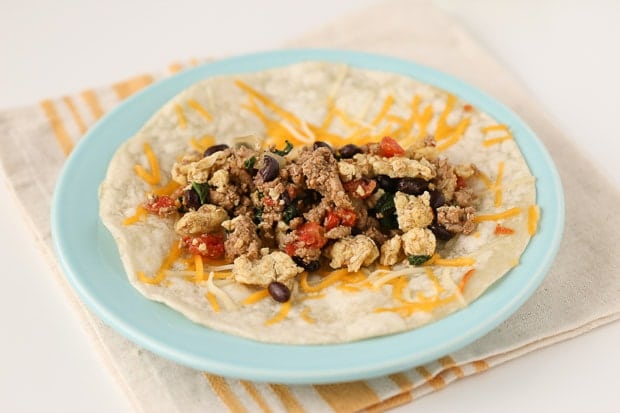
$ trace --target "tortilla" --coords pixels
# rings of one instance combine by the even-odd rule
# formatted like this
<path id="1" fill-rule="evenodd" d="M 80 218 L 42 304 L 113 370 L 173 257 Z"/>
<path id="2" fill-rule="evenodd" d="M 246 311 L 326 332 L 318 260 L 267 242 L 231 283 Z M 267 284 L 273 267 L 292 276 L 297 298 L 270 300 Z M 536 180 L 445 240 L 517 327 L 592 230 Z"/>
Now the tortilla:
<path id="1" fill-rule="evenodd" d="M 535 182 L 519 149 L 506 126 L 444 91 L 402 75 L 354 68 L 341 64 L 318 62 L 305 62 L 257 73 L 212 77 L 195 84 L 175 97 L 153 116 L 138 133 L 120 147 L 109 164 L 107 175 L 100 188 L 100 217 L 114 237 L 130 283 L 147 298 L 164 303 L 194 321 L 210 328 L 260 341 L 291 344 L 315 344 L 338 343 L 405 331 L 437 320 L 466 306 L 517 264 L 532 234 L 537 214 Z M 389 271 L 371 270 L 360 278 L 340 273 L 309 277 L 307 288 L 298 287 L 290 304 L 278 303 L 255 289 L 224 279 L 192 280 L 193 266 L 191 260 L 176 260 L 158 280 L 155 276 L 178 239 L 173 229 L 174 219 L 163 219 L 154 215 L 135 216 L 135 223 L 126 225 L 148 193 L 163 187 L 170 181 L 170 170 L 177 157 L 215 136 L 218 143 L 231 143 L 233 138 L 250 134 L 263 136 L 280 146 L 286 138 L 297 145 L 311 143 L 314 134 L 326 141 L 340 138 L 338 145 L 363 139 L 378 141 L 384 135 L 392 136 L 405 147 L 428 134 L 436 136 L 441 153 L 453 163 L 474 163 L 481 173 L 470 179 L 478 198 L 478 226 L 474 235 L 460 235 L 438 247 L 439 256 L 420 268 L 401 263 Z M 149 162 L 144 149 L 145 142 L 149 144 L 158 160 L 161 177 L 156 185 L 149 184 L 134 171 L 137 164 L 148 171 Z"/>

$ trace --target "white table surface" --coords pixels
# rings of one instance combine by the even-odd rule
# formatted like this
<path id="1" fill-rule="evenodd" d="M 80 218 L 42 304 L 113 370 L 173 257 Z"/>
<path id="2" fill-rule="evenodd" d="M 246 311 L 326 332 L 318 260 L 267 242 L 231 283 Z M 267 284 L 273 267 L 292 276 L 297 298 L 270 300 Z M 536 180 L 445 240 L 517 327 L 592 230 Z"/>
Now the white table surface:
<path id="1" fill-rule="evenodd" d="M 176 59 L 204 56 L 232 54 L 279 47 L 284 41 L 346 13 L 377 1 L 352 1 L 314 0 L 301 3 L 286 1 L 134 1 L 111 0 L 90 5 L 76 0 L 39 1 L 33 0 L 11 1 L 0 4 L 0 109 L 30 103 L 47 97 L 111 82 L 146 70 L 162 68 Z M 620 39 L 620 6 L 615 1 L 583 2 L 539 1 L 503 2 L 480 0 L 465 2 L 438 0 L 439 4 L 462 21 L 463 25 L 507 65 L 543 104 L 565 134 L 596 160 L 618 188 L 620 184 L 620 168 L 616 158 L 619 146 L 620 90 L 620 62 L 617 43 Z M 16 206 L 5 190 L 0 192 L 0 260 L 3 264 L 3 280 L 0 291 L 0 412 L 129 412 L 131 407 L 90 343 L 36 248 Z M 467 378 L 398 411 L 517 412 L 582 411 L 617 412 L 620 408 L 620 323 L 615 323 L 564 343 L 528 355 L 475 377 Z"/>

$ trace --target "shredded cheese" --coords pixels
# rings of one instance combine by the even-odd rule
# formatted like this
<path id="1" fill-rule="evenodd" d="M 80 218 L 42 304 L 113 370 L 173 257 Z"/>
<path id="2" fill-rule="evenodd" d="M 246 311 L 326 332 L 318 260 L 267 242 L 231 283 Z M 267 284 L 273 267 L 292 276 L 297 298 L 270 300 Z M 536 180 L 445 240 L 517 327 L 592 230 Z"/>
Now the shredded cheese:
<path id="1" fill-rule="evenodd" d="M 161 176 L 160 175 L 160 170 L 158 161 L 150 145 L 145 142 L 143 148 L 150 166 L 151 173 L 146 172 L 142 166 L 138 164 L 134 166 L 134 170 L 138 176 L 148 183 L 152 185 L 156 185 L 160 183 Z"/>
<path id="2" fill-rule="evenodd" d="M 204 280 L 204 271 L 202 258 L 199 254 L 194 255 L 195 273 L 195 279 L 198 283 Z"/>
<path id="3" fill-rule="evenodd" d="M 175 110 L 177 114 L 178 122 L 180 128 L 182 129 L 186 128 L 187 124 L 185 116 L 182 107 L 178 104 L 176 105 L 175 106 Z"/>
<path id="4" fill-rule="evenodd" d="M 133 224 L 137 222 L 142 219 L 142 217 L 146 216 L 147 212 L 145 208 L 141 205 L 139 205 L 136 209 L 134 215 L 128 217 L 123 221 L 123 225 L 128 226 Z"/>
<path id="5" fill-rule="evenodd" d="M 497 235 L 511 235 L 515 233 L 515 230 L 511 228 L 503 226 L 499 224 L 497 224 L 495 228 L 494 233 Z"/>
<path id="6" fill-rule="evenodd" d="M 190 99 L 187 103 L 193 109 L 197 112 L 204 118 L 208 121 L 212 121 L 212 117 L 208 111 L 194 99 Z"/>
<path id="7" fill-rule="evenodd" d="M 482 143 L 484 147 L 489 147 L 493 145 L 498 144 L 504 141 L 512 139 L 512 135 L 508 135 L 500 137 L 484 140 Z"/>
<path id="8" fill-rule="evenodd" d="M 475 259 L 471 257 L 466 257 L 446 258 L 442 258 L 436 253 L 431 259 L 423 264 L 426 266 L 434 265 L 439 266 L 453 267 L 470 266 L 475 264 Z"/>
<path id="9" fill-rule="evenodd" d="M 210 272 L 209 276 L 207 279 L 207 287 L 208 291 L 214 294 L 216 298 L 218 298 L 223 304 L 226 310 L 232 311 L 237 309 L 236 305 L 228 295 L 228 294 L 218 287 L 217 287 L 213 281 L 214 277 L 214 273 Z"/>
<path id="10" fill-rule="evenodd" d="M 220 307 L 216 297 L 211 291 L 207 292 L 205 296 L 206 298 L 209 302 L 212 308 L 215 313 L 219 313 L 220 311 Z"/>
<path id="11" fill-rule="evenodd" d="M 528 233 L 532 236 L 536 233 L 540 214 L 539 209 L 537 205 L 533 205 L 528 208 Z"/>
<path id="12" fill-rule="evenodd" d="M 305 308 L 301 311 L 300 315 L 306 322 L 310 324 L 313 324 L 317 321 L 309 315 L 310 309 L 307 307 L 303 307 Z"/>
<path id="13" fill-rule="evenodd" d="M 481 128 L 481 131 L 484 133 L 488 133 L 488 132 L 501 130 L 502 131 L 507 131 L 508 129 L 507 125 L 503 124 L 498 124 L 496 125 L 492 125 Z"/>
<path id="14" fill-rule="evenodd" d="M 153 190 L 153 194 L 160 196 L 166 195 L 170 195 L 176 190 L 180 187 L 180 184 L 173 180 L 170 180 L 167 184 L 163 186 Z"/>
<path id="15" fill-rule="evenodd" d="M 249 305 L 254 304 L 266 298 L 270 295 L 268 289 L 264 289 L 253 293 L 246 297 L 242 302 L 243 305 Z"/>
<path id="16" fill-rule="evenodd" d="M 449 139 L 437 146 L 437 150 L 441 152 L 447 149 L 459 141 L 468 127 L 470 122 L 469 118 L 462 119 L 454 130 Z"/>
<path id="17" fill-rule="evenodd" d="M 379 112 L 376 116 L 371 123 L 373 126 L 377 126 L 383 119 L 387 114 L 391 107 L 394 102 L 394 99 L 392 95 L 388 95 L 385 100 Z"/>
<path id="18" fill-rule="evenodd" d="M 521 211 L 521 208 L 517 207 L 514 207 L 496 214 L 479 215 L 474 218 L 474 222 L 490 221 L 494 221 L 503 219 L 518 215 Z"/>
<path id="19" fill-rule="evenodd" d="M 301 273 L 300 282 L 301 287 L 304 292 L 316 292 L 320 291 L 329 286 L 337 282 L 344 276 L 347 274 L 347 269 L 345 268 L 333 272 L 325 277 L 318 283 L 314 285 L 310 285 L 307 278 L 309 274 L 306 272 Z"/>
<path id="20" fill-rule="evenodd" d="M 280 322 L 285 319 L 289 312 L 291 307 L 291 299 L 283 304 L 282 305 L 280 310 L 277 315 L 270 319 L 265 322 L 265 325 L 272 325 L 277 323 Z"/>
<path id="21" fill-rule="evenodd" d="M 498 167 L 498 172 L 494 186 L 495 190 L 495 194 L 494 205 L 496 207 L 500 207 L 502 203 L 502 190 L 501 185 L 503 177 L 504 169 L 505 164 L 504 161 L 500 161 Z"/>
<path id="22" fill-rule="evenodd" d="M 178 259 L 181 253 L 181 250 L 177 241 L 174 241 L 170 250 L 167 256 L 162 263 L 155 276 L 151 278 L 147 276 L 142 272 L 138 272 L 137 275 L 138 280 L 144 283 L 151 284 L 159 284 L 165 279 L 166 275 L 165 270 L 171 267 L 174 262 Z"/>
<path id="23" fill-rule="evenodd" d="M 493 184 L 488 176 L 483 172 L 479 170 L 477 170 L 475 176 L 477 177 L 483 182 L 487 189 L 491 189 L 493 186 Z"/>
<path id="24" fill-rule="evenodd" d="M 458 285 L 459 291 L 462 293 L 464 290 L 466 284 L 474 273 L 475 273 L 475 269 L 470 269 L 464 274 Z"/>

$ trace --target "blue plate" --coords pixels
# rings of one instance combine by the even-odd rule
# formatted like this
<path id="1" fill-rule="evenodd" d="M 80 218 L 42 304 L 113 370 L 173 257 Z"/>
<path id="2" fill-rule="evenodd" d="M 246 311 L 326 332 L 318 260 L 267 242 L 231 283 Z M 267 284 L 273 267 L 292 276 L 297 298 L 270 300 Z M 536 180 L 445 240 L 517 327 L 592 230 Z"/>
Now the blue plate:
<path id="1" fill-rule="evenodd" d="M 546 274 L 558 249 L 563 231 L 564 207 L 561 182 L 549 154 L 530 128 L 505 106 L 476 89 L 454 78 L 424 66 L 393 58 L 356 52 L 325 50 L 288 50 L 235 57 L 200 66 L 161 81 L 130 98 L 102 119 L 77 146 L 68 160 L 57 184 L 52 207 L 52 233 L 57 256 L 66 276 L 83 301 L 106 323 L 140 346 L 171 360 L 195 368 L 230 377 L 281 383 L 327 383 L 369 378 L 399 371 L 431 361 L 461 348 L 490 331 L 520 307 L 538 286 Z M 305 60 L 317 60 L 346 63 L 356 67 L 392 72 L 415 78 L 451 92 L 510 127 L 537 181 L 537 202 L 542 211 L 539 230 L 526 249 L 520 264 L 485 292 L 481 297 L 466 308 L 432 324 L 407 332 L 340 345 L 298 346 L 261 343 L 215 331 L 193 323 L 178 313 L 161 304 L 146 299 L 131 287 L 124 273 L 114 241 L 98 218 L 98 186 L 104 178 L 109 161 L 120 144 L 135 133 L 165 103 L 183 89 L 208 76 L 260 71 Z"/>

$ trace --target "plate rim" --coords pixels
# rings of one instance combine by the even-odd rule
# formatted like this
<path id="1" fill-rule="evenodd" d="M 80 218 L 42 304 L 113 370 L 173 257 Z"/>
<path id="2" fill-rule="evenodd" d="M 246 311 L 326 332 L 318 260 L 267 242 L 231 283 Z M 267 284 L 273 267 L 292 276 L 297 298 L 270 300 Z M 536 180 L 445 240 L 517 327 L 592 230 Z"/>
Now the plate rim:
<path id="1" fill-rule="evenodd" d="M 448 74 L 410 61 L 377 54 L 344 50 L 306 49 L 293 49 L 241 55 L 208 63 L 160 80 L 122 102 L 103 117 L 81 140 L 65 163 L 57 182 L 52 201 L 51 219 L 52 239 L 55 252 L 65 276 L 85 304 L 108 325 L 136 344 L 175 362 L 191 367 L 234 378 L 292 384 L 329 383 L 371 378 L 399 371 L 429 362 L 464 347 L 496 327 L 518 309 L 533 293 L 546 275 L 557 253 L 562 238 L 565 210 L 562 186 L 558 172 L 548 152 L 538 137 L 520 117 L 497 100 L 476 88 Z M 204 78 L 219 74 L 228 74 L 236 67 L 258 67 L 253 70 L 237 70 L 236 73 L 264 70 L 268 67 L 278 67 L 305 60 L 320 60 L 343 63 L 372 70 L 380 70 L 402 74 L 446 90 L 470 102 L 479 101 L 492 108 L 481 108 L 486 113 L 501 113 L 499 117 L 513 129 L 514 136 L 531 170 L 541 168 L 546 169 L 545 182 L 552 182 L 551 188 L 545 188 L 553 194 L 546 209 L 542 209 L 538 232 L 530 241 L 521 257 L 530 257 L 533 245 L 540 244 L 543 237 L 545 249 L 538 264 L 517 293 L 469 331 L 442 342 L 431 349 L 387 357 L 371 364 L 332 368 L 322 365 L 320 369 L 289 369 L 272 366 L 241 366 L 203 354 L 192 354 L 164 343 L 116 316 L 95 292 L 89 290 L 77 272 L 70 252 L 65 249 L 66 228 L 63 228 L 63 197 L 72 182 L 68 177 L 75 165 L 102 132 L 118 116 L 152 95 L 174 91 L 173 96 L 185 88 L 187 81 L 199 77 Z M 338 349 L 338 354 L 349 347 L 354 353 L 369 349 L 367 343 L 376 343 L 376 347 L 398 343 L 401 348 L 407 340 L 415 339 L 419 331 L 433 332 L 461 313 L 475 315 L 488 292 L 462 310 L 429 325 L 409 331 L 350 343 L 302 346 L 261 343 L 217 332 L 215 336 L 223 335 L 251 346 L 282 354 L 288 351 L 297 358 L 301 353 L 310 357 L 314 354 L 325 355 L 327 349 Z M 525 268 L 523 264 L 511 271 L 491 287 L 495 290 L 497 285 Z M 540 205 L 541 179 L 533 173 L 537 180 L 537 204 Z M 541 164 L 531 165 L 533 153 Z M 352 362 L 360 359 L 359 355 L 351 358 Z M 94 214 L 99 221 L 98 209 Z"/>

